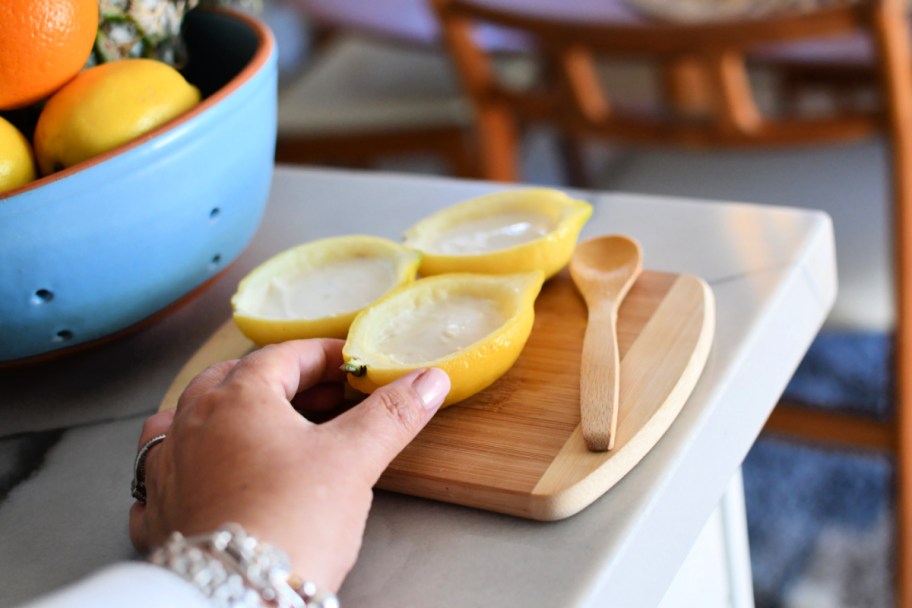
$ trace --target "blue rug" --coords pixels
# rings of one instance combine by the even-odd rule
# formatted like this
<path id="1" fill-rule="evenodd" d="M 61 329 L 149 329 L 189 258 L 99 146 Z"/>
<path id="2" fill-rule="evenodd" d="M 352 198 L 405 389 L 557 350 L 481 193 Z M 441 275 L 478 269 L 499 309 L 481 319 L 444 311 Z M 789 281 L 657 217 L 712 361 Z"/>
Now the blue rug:
<path id="1" fill-rule="evenodd" d="M 885 420 L 892 413 L 890 376 L 892 339 L 882 333 L 840 332 L 822 332 L 813 343 L 785 392 L 787 397 L 800 401 L 819 404 L 823 407 L 860 413 Z"/>
<path id="2" fill-rule="evenodd" d="M 892 573 L 892 468 L 888 455 L 864 451 L 829 450 L 810 445 L 763 436 L 750 452 L 743 466 L 756 603 L 759 608 L 802 608 L 852 606 L 875 608 L 893 606 Z M 890 416 L 890 340 L 882 334 L 831 332 L 820 334 L 785 392 L 789 399 L 883 419 Z"/>

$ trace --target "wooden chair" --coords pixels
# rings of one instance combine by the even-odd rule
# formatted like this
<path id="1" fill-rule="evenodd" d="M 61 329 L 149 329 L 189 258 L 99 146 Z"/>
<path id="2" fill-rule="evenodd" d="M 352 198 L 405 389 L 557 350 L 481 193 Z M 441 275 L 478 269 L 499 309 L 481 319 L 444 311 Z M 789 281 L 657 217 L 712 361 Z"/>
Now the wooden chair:
<path id="1" fill-rule="evenodd" d="M 897 595 L 899 606 L 912 607 L 912 291 L 907 280 L 912 270 L 912 68 L 903 1 L 880 0 L 804 13 L 735 22 L 683 24 L 635 19 L 582 19 L 573 16 L 572 3 L 558 3 L 547 11 L 542 0 L 526 3 L 495 0 L 432 0 L 443 28 L 446 44 L 474 105 L 476 134 L 483 174 L 487 179 L 510 181 L 518 179 L 516 130 L 520 121 L 544 122 L 575 138 L 598 138 L 612 142 L 707 147 L 751 148 L 848 140 L 880 134 L 889 142 L 889 179 L 892 186 L 897 324 L 895 330 L 895 420 L 887 424 L 780 403 L 769 420 L 767 430 L 838 444 L 891 450 L 896 453 L 897 507 Z M 773 45 L 844 35 L 865 35 L 872 41 L 876 59 L 873 68 L 882 103 L 875 111 L 841 107 L 826 115 L 775 115 L 760 111 L 752 91 L 747 67 L 749 56 L 761 56 Z M 525 33 L 544 63 L 552 67 L 551 78 L 521 92 L 501 85 L 490 68 L 491 56 L 474 42 L 472 31 L 480 22 Z M 657 112 L 627 111 L 600 84 L 597 65 L 599 57 L 639 58 L 653 63 L 660 72 L 666 95 Z"/>
<path id="2" fill-rule="evenodd" d="M 432 10 L 421 0 L 385 0 L 373 4 L 356 0 L 284 0 L 297 8 L 318 34 L 321 43 L 311 63 L 290 84 L 279 89 L 277 161 L 293 163 L 341 165 L 363 167 L 399 157 L 432 157 L 443 162 L 448 173 L 463 177 L 479 177 L 480 167 L 472 152 L 473 123 L 472 104 L 459 85 L 457 74 L 440 42 L 440 30 Z M 521 57 L 499 57 L 496 68 L 505 81 L 519 87 L 530 79 L 529 63 Z M 519 41 L 499 30 L 483 32 L 480 41 L 488 48 L 517 48 Z"/>

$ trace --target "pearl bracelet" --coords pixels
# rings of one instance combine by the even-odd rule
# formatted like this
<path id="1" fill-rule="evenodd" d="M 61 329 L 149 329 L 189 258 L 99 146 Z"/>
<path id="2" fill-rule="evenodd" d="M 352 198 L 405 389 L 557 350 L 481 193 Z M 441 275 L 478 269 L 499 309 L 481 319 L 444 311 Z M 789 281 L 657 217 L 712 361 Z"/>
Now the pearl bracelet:
<path id="1" fill-rule="evenodd" d="M 335 594 L 318 591 L 312 582 L 304 581 L 291 574 L 289 559 L 280 549 L 260 542 L 245 532 L 241 526 L 229 522 L 213 533 L 187 537 L 175 531 L 165 543 L 150 554 L 149 561 L 170 570 L 196 586 L 218 608 L 340 608 Z"/>

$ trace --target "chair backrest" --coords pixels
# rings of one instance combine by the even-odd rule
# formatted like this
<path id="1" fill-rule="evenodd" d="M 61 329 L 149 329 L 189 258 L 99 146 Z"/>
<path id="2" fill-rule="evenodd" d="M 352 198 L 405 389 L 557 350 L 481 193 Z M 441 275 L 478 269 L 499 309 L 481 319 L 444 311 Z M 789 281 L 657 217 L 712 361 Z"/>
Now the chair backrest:
<path id="1" fill-rule="evenodd" d="M 888 52 L 890 30 L 895 37 L 904 35 L 903 3 L 895 0 L 878 0 L 786 15 L 715 23 L 628 22 L 587 22 L 524 12 L 524 2 L 487 4 L 482 0 L 433 0 L 449 49 L 468 93 L 473 99 L 480 124 L 496 122 L 496 112 L 552 123 L 566 132 L 620 141 L 697 146 L 760 146 L 814 142 L 863 136 L 883 128 L 882 113 L 857 108 L 821 115 L 770 115 L 758 109 L 746 65 L 751 54 L 771 45 L 868 32 L 877 56 Z M 600 84 L 596 63 L 599 56 L 649 59 L 662 69 L 696 67 L 703 101 L 701 113 L 672 95 L 658 112 L 625 111 Z M 481 23 L 498 26 L 524 33 L 545 67 L 547 76 L 533 89 L 517 91 L 501 85 L 492 66 L 490 54 L 474 42 L 472 31 Z M 506 179 L 510 176 L 494 174 L 488 177 Z"/>

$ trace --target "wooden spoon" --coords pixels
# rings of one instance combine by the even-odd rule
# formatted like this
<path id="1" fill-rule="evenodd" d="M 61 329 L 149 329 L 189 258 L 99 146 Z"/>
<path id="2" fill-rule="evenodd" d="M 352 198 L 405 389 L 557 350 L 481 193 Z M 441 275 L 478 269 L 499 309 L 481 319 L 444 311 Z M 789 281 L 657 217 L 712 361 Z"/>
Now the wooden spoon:
<path id="1" fill-rule="evenodd" d="M 578 246 L 569 265 L 571 277 L 586 303 L 588 310 L 588 324 L 583 345 L 580 384 L 581 418 L 582 434 L 590 451 L 605 451 L 613 448 L 617 426 L 620 364 L 617 337 L 617 315 L 621 303 L 642 270 L 642 253 L 639 245 L 635 240 L 622 236 L 603 236 L 588 240 Z"/>

